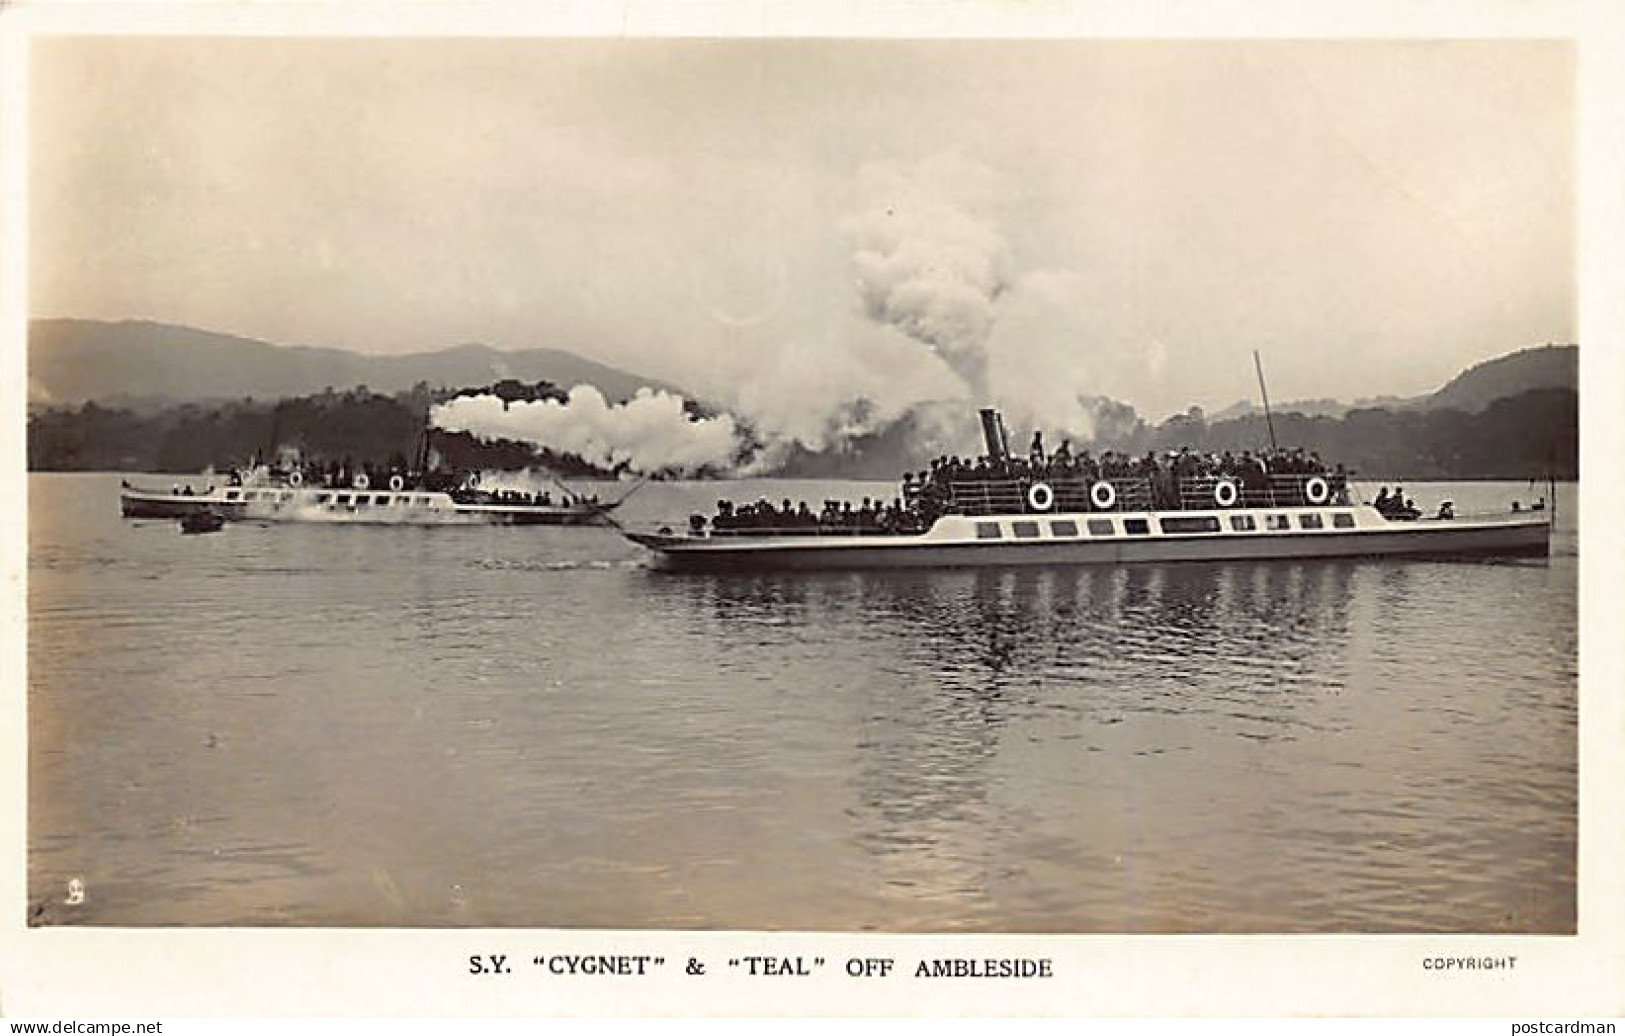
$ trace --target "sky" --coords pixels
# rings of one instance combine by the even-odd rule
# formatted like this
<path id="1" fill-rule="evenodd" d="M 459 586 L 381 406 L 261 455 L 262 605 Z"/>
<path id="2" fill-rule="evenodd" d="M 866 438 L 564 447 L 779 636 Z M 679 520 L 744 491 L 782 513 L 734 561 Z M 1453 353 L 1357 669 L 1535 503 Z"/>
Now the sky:
<path id="1" fill-rule="evenodd" d="M 1574 56 L 1562 41 L 950 41 L 683 39 L 384 39 L 107 37 L 36 40 L 30 75 L 30 313 L 35 316 L 159 320 L 288 343 L 392 354 L 478 341 L 502 348 L 559 347 L 668 382 L 810 443 L 855 412 L 888 417 L 929 398 L 999 403 L 1021 419 L 1071 428 L 1088 422 L 1078 400 L 1099 394 L 1128 402 L 1153 421 L 1195 404 L 1212 411 L 1258 395 L 1252 352 L 1263 355 L 1272 401 L 1426 393 L 1473 363 L 1538 343 L 1576 341 Z"/>

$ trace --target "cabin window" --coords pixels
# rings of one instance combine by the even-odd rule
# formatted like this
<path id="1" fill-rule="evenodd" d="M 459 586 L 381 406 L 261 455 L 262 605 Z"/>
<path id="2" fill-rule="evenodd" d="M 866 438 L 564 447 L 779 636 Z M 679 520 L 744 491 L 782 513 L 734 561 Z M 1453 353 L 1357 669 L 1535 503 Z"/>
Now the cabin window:
<path id="1" fill-rule="evenodd" d="M 387 506 L 390 502 L 390 498 L 386 495 L 375 495 L 372 502 L 376 505 L 382 505 Z"/>
<path id="2" fill-rule="evenodd" d="M 1355 527 L 1355 522 L 1354 517 L 1351 513 L 1345 512 L 1338 512 L 1333 515 L 1333 525 L 1337 528 L 1351 528 Z"/>
<path id="3" fill-rule="evenodd" d="M 1230 524 L 1233 531 L 1240 532 L 1250 532 L 1256 530 L 1256 524 L 1252 515 L 1232 515 L 1230 518 Z"/>
<path id="4" fill-rule="evenodd" d="M 1039 525 L 1036 521 L 1017 521 L 1012 523 L 1012 531 L 1015 537 L 1025 539 L 1038 538 L 1040 534 Z"/>
<path id="5" fill-rule="evenodd" d="M 1051 536 L 1062 537 L 1076 537 L 1078 533 L 1078 527 L 1076 522 L 1071 520 L 1057 520 L 1050 523 Z"/>
<path id="6" fill-rule="evenodd" d="M 319 504 L 325 504 L 329 502 L 331 498 L 331 494 L 327 493 L 319 493 L 316 497 L 316 502 Z"/>
<path id="7" fill-rule="evenodd" d="M 1291 526 L 1289 516 L 1284 514 L 1271 514 L 1266 516 L 1266 528 L 1271 531 L 1281 531 L 1290 530 Z"/>
<path id="8" fill-rule="evenodd" d="M 1307 530 L 1312 529 L 1320 529 L 1324 527 L 1323 521 L 1321 515 L 1309 513 L 1311 514 L 1299 514 L 1299 521 L 1300 527 Z"/>
<path id="9" fill-rule="evenodd" d="M 1089 519 L 1087 524 L 1090 535 L 1095 536 L 1111 536 L 1115 535 L 1114 523 L 1109 519 Z"/>
<path id="10" fill-rule="evenodd" d="M 1183 534 L 1220 532 L 1219 519 L 1215 516 L 1179 516 L 1177 517 L 1167 517 L 1160 520 L 1162 531 L 1166 533 Z"/>
<path id="11" fill-rule="evenodd" d="M 349 494 L 340 494 L 335 499 L 335 504 L 346 506 L 350 505 L 351 497 Z"/>
<path id="12" fill-rule="evenodd" d="M 226 500 L 236 500 L 240 496 L 239 491 L 235 490 L 228 490 L 226 494 Z"/>
<path id="13" fill-rule="evenodd" d="M 978 539 L 986 540 L 997 539 L 1001 538 L 1001 530 L 999 524 L 995 522 L 978 522 L 976 525 L 976 533 Z"/>
<path id="14" fill-rule="evenodd" d="M 1127 535 L 1147 535 L 1150 533 L 1149 524 L 1146 519 L 1132 518 L 1124 520 L 1124 530 Z"/>
<path id="15" fill-rule="evenodd" d="M 293 493 L 285 491 L 285 492 L 280 493 L 279 497 L 280 501 L 285 503 L 289 501 L 293 498 Z"/>

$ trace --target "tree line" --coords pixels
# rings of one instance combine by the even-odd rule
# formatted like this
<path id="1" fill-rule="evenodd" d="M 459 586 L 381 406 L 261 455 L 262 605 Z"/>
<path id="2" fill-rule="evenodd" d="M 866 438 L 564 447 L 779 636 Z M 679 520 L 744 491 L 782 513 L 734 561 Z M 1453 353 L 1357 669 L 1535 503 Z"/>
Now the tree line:
<path id="1" fill-rule="evenodd" d="M 1210 453 L 1255 451 L 1270 444 L 1272 422 L 1275 440 L 1283 447 L 1298 447 L 1318 453 L 1327 464 L 1343 464 L 1362 478 L 1475 479 L 1579 478 L 1578 393 L 1569 389 L 1541 388 L 1502 397 L 1476 413 L 1454 409 L 1354 409 L 1339 417 L 1278 413 L 1271 419 L 1260 413 L 1209 423 L 1196 408 L 1153 427 L 1138 422 L 1127 428 L 1120 425 L 1090 447 L 1137 454 L 1183 447 Z"/>
<path id="2" fill-rule="evenodd" d="M 33 471 L 109 470 L 189 473 L 244 464 L 257 455 L 269 458 L 280 445 L 297 446 L 308 459 L 381 463 L 416 462 L 432 405 L 461 394 L 492 392 L 509 401 L 567 397 L 555 384 L 506 381 L 480 389 L 432 389 L 425 383 L 389 396 L 361 387 L 275 401 L 244 399 L 222 404 L 183 404 L 148 412 L 96 404 L 42 410 L 30 415 L 27 432 L 28 464 Z M 1315 451 L 1329 464 L 1342 463 L 1361 477 L 1422 479 L 1578 477 L 1578 394 L 1570 389 L 1536 389 L 1499 399 L 1478 413 L 1449 409 L 1355 409 L 1340 417 L 1273 414 L 1274 438 L 1283 446 Z M 1073 443 L 1073 448 L 1139 454 L 1183 448 L 1212 453 L 1254 451 L 1270 443 L 1269 428 L 1262 413 L 1209 423 L 1197 408 L 1152 427 L 1123 405 L 1121 414 L 1103 415 L 1095 441 Z M 435 431 L 432 444 L 445 466 L 461 469 L 516 469 L 541 464 L 563 474 L 585 476 L 607 473 L 577 458 L 509 441 L 483 442 L 468 434 Z M 872 474 L 887 478 L 920 465 L 904 444 L 879 440 L 840 459 L 848 475 Z M 870 471 L 883 453 L 890 465 L 885 472 Z"/>
<path id="3" fill-rule="evenodd" d="M 491 392 L 507 400 L 565 399 L 567 394 L 550 382 L 524 384 L 510 379 L 485 388 L 450 390 L 421 383 L 408 390 L 386 396 L 364 387 L 265 402 L 249 397 L 221 404 L 182 404 L 149 412 L 88 402 L 79 407 L 42 410 L 29 416 L 27 435 L 28 465 L 32 471 L 114 471 L 184 473 L 240 467 L 259 457 L 270 461 L 279 447 L 293 446 L 308 460 L 414 466 L 424 446 L 430 408 L 457 395 Z M 565 475 L 588 476 L 605 473 L 582 460 L 511 441 L 483 442 L 470 434 L 434 430 L 430 444 L 444 466 L 462 470 L 517 469 L 541 465 Z"/>

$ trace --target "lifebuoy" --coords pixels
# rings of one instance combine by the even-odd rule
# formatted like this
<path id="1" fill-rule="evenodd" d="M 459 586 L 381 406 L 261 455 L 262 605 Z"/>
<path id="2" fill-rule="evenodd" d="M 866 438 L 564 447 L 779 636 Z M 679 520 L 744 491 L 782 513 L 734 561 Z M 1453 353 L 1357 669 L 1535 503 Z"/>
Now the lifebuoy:
<path id="1" fill-rule="evenodd" d="M 1239 493 L 1234 481 L 1227 479 L 1221 479 L 1215 486 L 1213 492 L 1214 502 L 1221 508 L 1229 508 L 1235 506 L 1239 498 Z"/>
<path id="2" fill-rule="evenodd" d="M 389 482 L 389 488 L 393 491 L 400 492 L 404 487 L 404 479 L 399 474 L 391 475 Z"/>
<path id="3" fill-rule="evenodd" d="M 303 481 L 302 472 L 296 470 L 289 474 L 287 480 L 289 485 L 296 488 L 302 485 Z"/>
<path id="4" fill-rule="evenodd" d="M 1039 482 L 1034 484 L 1028 489 L 1027 500 L 1029 505 L 1036 511 L 1047 512 L 1054 506 L 1054 492 L 1046 483 Z"/>
<path id="5" fill-rule="evenodd" d="M 1100 510 L 1109 510 L 1115 505 L 1117 496 L 1114 486 L 1109 481 L 1102 480 L 1094 483 L 1090 490 L 1090 498 L 1093 505 Z"/>
<path id="6" fill-rule="evenodd" d="M 1305 483 L 1305 492 L 1306 498 L 1310 504 L 1319 505 L 1328 503 L 1331 495 L 1329 485 L 1325 479 L 1319 476 L 1314 476 Z"/>
<path id="7" fill-rule="evenodd" d="M 366 474 L 362 473 L 354 476 L 352 484 L 355 489 L 364 490 L 369 489 L 370 482 Z"/>

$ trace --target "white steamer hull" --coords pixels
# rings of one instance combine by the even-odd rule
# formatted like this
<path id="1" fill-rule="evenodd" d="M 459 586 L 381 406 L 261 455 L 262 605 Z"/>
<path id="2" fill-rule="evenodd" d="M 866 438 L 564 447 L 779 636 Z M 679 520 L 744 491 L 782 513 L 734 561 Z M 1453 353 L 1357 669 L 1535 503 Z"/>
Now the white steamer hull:
<path id="1" fill-rule="evenodd" d="M 568 507 L 516 504 L 467 504 L 455 502 L 449 494 L 405 491 L 282 489 L 254 489 L 222 490 L 191 496 L 126 488 L 121 493 L 121 514 L 130 519 L 175 519 L 210 511 L 230 521 L 271 522 L 314 522 L 391 525 L 579 525 L 600 523 L 610 506 Z"/>
<path id="2" fill-rule="evenodd" d="M 1157 513 L 1121 517 L 1146 521 L 1149 533 L 1125 535 L 1119 523 L 1110 536 L 1055 537 L 1046 531 L 1055 518 L 1080 525 L 1100 515 L 1045 515 L 1045 533 L 1030 539 L 1011 539 L 1010 524 L 1031 520 L 1030 515 L 1003 519 L 1000 539 L 978 539 L 974 526 L 990 519 L 945 518 L 925 534 L 898 536 L 679 536 L 630 533 L 631 538 L 658 553 L 663 568 L 693 571 L 758 570 L 807 570 L 1155 563 L 1360 557 L 1486 557 L 1547 556 L 1550 525 L 1544 518 L 1389 522 L 1374 514 L 1361 514 L 1355 528 L 1300 529 L 1183 535 L 1159 532 Z M 1255 519 L 1261 530 L 1265 523 L 1260 512 Z"/>

